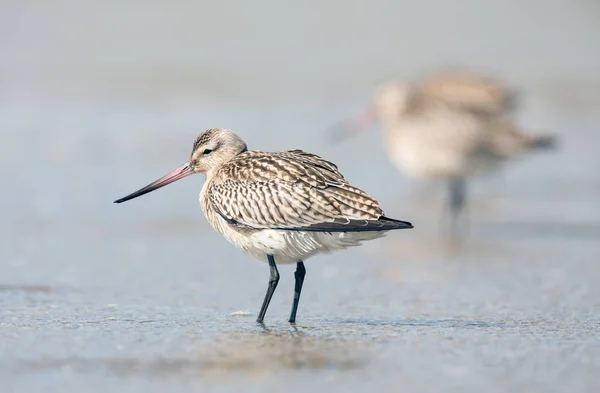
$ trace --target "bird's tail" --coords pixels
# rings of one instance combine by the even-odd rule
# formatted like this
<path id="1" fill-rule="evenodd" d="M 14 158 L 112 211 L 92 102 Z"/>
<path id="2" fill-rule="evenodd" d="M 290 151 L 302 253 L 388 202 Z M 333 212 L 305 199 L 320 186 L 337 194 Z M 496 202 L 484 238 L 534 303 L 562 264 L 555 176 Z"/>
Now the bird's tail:
<path id="1" fill-rule="evenodd" d="M 532 149 L 541 149 L 543 150 L 548 149 L 552 149 L 556 148 L 558 143 L 558 139 L 556 135 L 546 134 L 541 135 L 535 135 L 530 137 L 529 146 Z"/>

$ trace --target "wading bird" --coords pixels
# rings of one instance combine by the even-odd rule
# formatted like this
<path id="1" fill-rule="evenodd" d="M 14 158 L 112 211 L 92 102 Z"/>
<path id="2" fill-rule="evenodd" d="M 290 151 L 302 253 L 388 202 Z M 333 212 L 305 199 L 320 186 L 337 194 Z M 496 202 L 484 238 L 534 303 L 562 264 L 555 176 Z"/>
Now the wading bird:
<path id="1" fill-rule="evenodd" d="M 357 131 L 365 129 L 377 120 L 382 124 L 387 152 L 392 162 L 403 172 L 411 178 L 445 181 L 449 191 L 448 203 L 453 228 L 465 204 L 467 179 L 477 175 L 492 172 L 507 160 L 517 158 L 532 150 L 543 149 L 554 146 L 555 138 L 549 135 L 533 135 L 525 133 L 516 125 L 511 115 L 516 106 L 516 93 L 496 80 L 488 77 L 471 73 L 454 71 L 432 74 L 413 84 L 391 81 L 380 85 L 375 89 L 372 106 L 360 115 L 335 127 L 334 140 L 338 141 Z"/>
<path id="2" fill-rule="evenodd" d="M 389 230 L 412 228 L 412 223 L 386 217 L 377 200 L 361 190 L 349 184 L 335 165 L 316 155 L 299 150 L 276 152 L 251 151 L 237 134 L 227 129 L 213 128 L 202 133 L 195 141 L 189 161 L 179 168 L 137 191 L 114 202 L 121 203 L 140 196 L 195 173 L 205 173 L 206 180 L 200 193 L 200 203 L 206 217 L 212 227 L 234 245 L 260 260 L 268 263 L 270 270 L 268 288 L 256 322 L 262 323 L 270 301 L 279 281 L 279 274 L 276 263 L 291 264 L 296 263 L 294 297 L 289 321 L 294 324 L 305 273 L 304 260 L 319 253 L 355 246 L 364 241 L 381 237 Z"/>

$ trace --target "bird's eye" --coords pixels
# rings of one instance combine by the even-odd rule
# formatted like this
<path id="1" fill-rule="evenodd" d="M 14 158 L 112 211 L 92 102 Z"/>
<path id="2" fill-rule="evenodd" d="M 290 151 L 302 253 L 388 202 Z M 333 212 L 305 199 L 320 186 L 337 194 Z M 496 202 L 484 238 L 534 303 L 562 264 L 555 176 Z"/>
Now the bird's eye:
<path id="1" fill-rule="evenodd" d="M 203 152 L 204 155 L 206 155 L 210 154 L 213 150 L 211 149 L 205 149 Z"/>

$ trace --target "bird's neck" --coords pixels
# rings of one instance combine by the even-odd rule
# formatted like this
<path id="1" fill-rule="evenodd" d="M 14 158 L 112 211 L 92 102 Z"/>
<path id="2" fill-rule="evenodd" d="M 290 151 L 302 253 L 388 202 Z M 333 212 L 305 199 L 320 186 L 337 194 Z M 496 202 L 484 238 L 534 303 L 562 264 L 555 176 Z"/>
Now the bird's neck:
<path id="1" fill-rule="evenodd" d="M 244 144 L 244 149 L 234 154 L 227 158 L 224 158 L 222 162 L 215 163 L 209 170 L 205 172 L 206 181 L 209 182 L 225 167 L 231 164 L 235 160 L 242 154 L 248 151 Z"/>

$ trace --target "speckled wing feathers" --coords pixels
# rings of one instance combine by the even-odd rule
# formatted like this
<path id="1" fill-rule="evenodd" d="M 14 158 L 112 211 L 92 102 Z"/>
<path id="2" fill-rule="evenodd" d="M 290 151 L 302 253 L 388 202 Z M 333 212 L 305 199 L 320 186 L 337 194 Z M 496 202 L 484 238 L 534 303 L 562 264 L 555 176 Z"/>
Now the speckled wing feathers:
<path id="1" fill-rule="evenodd" d="M 384 214 L 376 200 L 363 191 L 350 185 L 344 178 L 335 165 L 315 155 L 298 150 L 291 150 L 278 153 L 269 153 L 254 151 L 244 152 L 220 169 L 211 182 L 209 192 L 212 205 L 219 215 L 231 224 L 256 229 L 276 229 L 314 231 L 363 231 L 397 229 L 391 227 L 402 225 L 394 220 L 380 219 Z"/>

